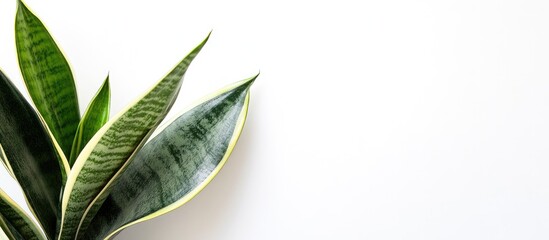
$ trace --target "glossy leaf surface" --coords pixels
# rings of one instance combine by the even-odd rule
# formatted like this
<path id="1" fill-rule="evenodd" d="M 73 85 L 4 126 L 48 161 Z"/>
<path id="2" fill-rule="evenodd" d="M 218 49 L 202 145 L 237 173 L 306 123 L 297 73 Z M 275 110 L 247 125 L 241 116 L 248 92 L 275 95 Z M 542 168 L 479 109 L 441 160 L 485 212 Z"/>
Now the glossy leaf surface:
<path id="1" fill-rule="evenodd" d="M 64 153 L 67 158 L 70 156 L 71 147 L 77 127 L 80 121 L 80 115 L 75 85 L 71 70 L 64 56 L 47 30 L 40 20 L 19 0 L 16 16 L 15 35 L 17 54 L 20 68 L 27 88 L 36 107 L 41 114 Z"/>
<path id="2" fill-rule="evenodd" d="M 0 70 L 0 143 L 15 177 L 21 186 L 31 209 L 43 227 L 47 235 L 51 237 L 55 236 L 57 216 L 59 212 L 59 198 L 65 169 L 62 165 L 62 153 L 56 147 L 48 131 L 40 117 L 5 75 Z"/>
<path id="3" fill-rule="evenodd" d="M 115 183 L 110 195 L 103 205 L 90 226 L 85 239 L 101 239 L 112 236 L 129 226 L 164 214 L 182 205 L 191 199 L 209 183 L 222 167 L 232 151 L 243 127 L 246 116 L 249 97 L 249 88 L 255 77 L 227 87 L 203 101 L 171 122 L 137 153 L 135 160 L 130 163 L 127 169 Z"/>
<path id="4" fill-rule="evenodd" d="M 71 152 L 69 163 L 72 167 L 77 157 L 84 147 L 93 136 L 108 120 L 110 109 L 110 89 L 109 78 L 107 77 L 100 89 L 91 101 L 77 129 Z"/>
<path id="5" fill-rule="evenodd" d="M 78 157 L 68 178 L 62 201 L 62 227 L 59 239 L 74 239 L 82 223 L 88 223 L 93 217 L 105 198 L 109 193 L 104 191 L 106 186 L 125 165 L 130 160 L 133 153 L 141 148 L 152 132 L 163 119 L 173 104 L 180 89 L 183 77 L 189 65 L 206 42 L 207 38 L 186 57 L 165 77 L 141 98 L 121 112 L 104 126 L 89 142 Z M 85 229 L 88 226 L 81 226 Z"/>

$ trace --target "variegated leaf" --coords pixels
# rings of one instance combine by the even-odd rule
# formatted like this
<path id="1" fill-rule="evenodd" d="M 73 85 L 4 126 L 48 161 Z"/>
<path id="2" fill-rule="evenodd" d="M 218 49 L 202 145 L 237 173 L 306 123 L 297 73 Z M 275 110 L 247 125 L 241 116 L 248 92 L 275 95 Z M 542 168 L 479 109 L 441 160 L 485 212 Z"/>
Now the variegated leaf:
<path id="1" fill-rule="evenodd" d="M 159 216 L 175 209 L 190 200 L 208 184 L 218 173 L 230 155 L 236 143 L 245 122 L 249 99 L 249 88 L 257 76 L 229 86 L 210 96 L 188 111 L 178 117 L 162 129 L 158 129 L 158 134 L 137 153 L 135 160 L 130 163 L 127 169 L 113 185 L 111 193 L 92 222 L 85 238 L 90 240 L 111 238 L 128 226 Z"/>
<path id="2" fill-rule="evenodd" d="M 9 221 L 5 219 L 5 218 L 0 212 L 0 229 L 2 234 L 0 234 L 0 240 L 24 240 L 24 239 L 21 235 Z"/>
<path id="3" fill-rule="evenodd" d="M 108 75 L 100 89 L 91 101 L 78 127 L 72 147 L 69 163 L 72 166 L 83 148 L 93 136 L 108 120 L 110 108 L 110 91 L 109 78 Z"/>
<path id="4" fill-rule="evenodd" d="M 67 158 L 70 156 L 71 147 L 78 124 L 80 120 L 80 115 L 76 90 L 71 70 L 66 60 L 61 51 L 44 25 L 20 0 L 18 0 L 18 6 L 16 15 L 15 30 L 15 36 L 17 52 L 20 67 L 26 86 L 35 105 L 41 114 L 64 153 Z"/>
<path id="5" fill-rule="evenodd" d="M 87 228 L 81 224 L 86 223 L 95 215 L 95 210 L 103 203 L 104 195 L 108 194 L 105 187 L 116 175 L 120 171 L 129 163 L 134 152 L 140 149 L 152 132 L 163 119 L 173 104 L 179 92 L 184 74 L 192 61 L 205 44 L 208 38 L 207 38 L 186 57 L 165 77 L 141 98 L 120 113 L 99 130 L 82 151 L 78 157 L 68 178 L 62 200 L 62 219 L 60 235 L 58 239 L 62 240 L 75 238 L 80 227 Z"/>
<path id="6" fill-rule="evenodd" d="M 39 228 L 23 210 L 4 192 L 0 189 L 0 215 L 2 215 L 4 221 L 8 224 L 20 235 L 26 240 L 47 240 L 42 234 Z M 9 232 L 14 233 L 14 231 L 12 230 Z"/>
<path id="7" fill-rule="evenodd" d="M 1 215 L 0 217 L 0 240 L 10 240 L 10 236 L 9 238 L 8 236 L 4 231 L 2 225 L 3 227 L 2 223 L 3 221 Z"/>

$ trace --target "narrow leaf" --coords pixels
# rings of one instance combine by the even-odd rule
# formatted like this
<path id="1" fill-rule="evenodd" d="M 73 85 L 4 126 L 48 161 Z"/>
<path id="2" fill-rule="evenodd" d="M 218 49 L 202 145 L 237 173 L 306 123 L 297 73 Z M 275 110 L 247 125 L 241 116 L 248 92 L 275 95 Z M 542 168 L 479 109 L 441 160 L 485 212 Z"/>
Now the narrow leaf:
<path id="1" fill-rule="evenodd" d="M 6 76 L 0 70 L 0 142 L 17 181 L 21 186 L 31 209 L 49 237 L 54 237 L 56 229 L 56 222 L 59 209 L 59 198 L 65 172 L 63 164 L 63 154 L 56 148 L 48 130 L 39 116 Z"/>
<path id="2" fill-rule="evenodd" d="M 110 93 L 109 78 L 108 75 L 103 84 L 95 96 L 90 103 L 78 127 L 72 147 L 69 164 L 72 166 L 76 160 L 81 151 L 88 142 L 95 134 L 108 120 L 110 108 Z"/>
<path id="3" fill-rule="evenodd" d="M 0 189 L 0 213 L 7 222 L 26 240 L 44 240 L 46 239 L 42 234 L 39 229 L 39 228 L 21 208 L 4 192 Z"/>
<path id="4" fill-rule="evenodd" d="M 13 170 L 10 164 L 7 160 L 7 156 L 6 156 L 2 146 L 0 143 L 0 160 L 9 174 L 15 179 L 15 174 L 14 176 Z"/>
<path id="5" fill-rule="evenodd" d="M 170 123 L 153 138 L 136 154 L 135 160 L 131 162 L 126 170 L 113 185 L 110 195 L 104 203 L 90 225 L 84 239 L 109 239 L 127 227 L 157 217 L 185 204 L 202 190 L 218 173 L 230 155 L 236 143 L 245 122 L 249 99 L 249 88 L 256 76 L 223 89 L 178 117 Z"/>
<path id="6" fill-rule="evenodd" d="M 60 239 L 74 239 L 82 222 L 87 222 L 86 217 L 93 218 L 96 212 L 90 212 L 94 205 L 101 205 L 103 201 L 98 201 L 100 193 L 107 194 L 102 190 L 107 184 L 130 160 L 134 152 L 140 149 L 152 132 L 163 119 L 173 104 L 180 89 L 183 77 L 189 65 L 204 45 L 208 38 L 207 38 L 186 57 L 165 77 L 154 86 L 141 98 L 120 113 L 99 130 L 84 148 L 78 157 L 68 178 L 62 200 L 62 221 Z"/>
<path id="7" fill-rule="evenodd" d="M 3 220 L 1 216 L 0 217 L 0 240 L 7 240 L 14 239 L 14 237 L 12 235 L 8 236 L 4 230 L 3 227 L 4 229 Z"/>
<path id="8" fill-rule="evenodd" d="M 0 235 L 0 240 L 24 240 L 24 239 L 21 235 L 9 221 L 5 219 L 5 218 L 0 212 L 0 228 L 5 236 Z"/>
<path id="9" fill-rule="evenodd" d="M 53 135 L 61 147 L 66 157 L 70 156 L 71 147 L 78 124 L 80 120 L 80 115 L 76 90 L 71 70 L 65 58 L 46 28 L 38 18 L 20 1 L 18 1 L 15 26 L 15 36 L 17 52 L 20 67 L 26 86 L 35 105 L 49 127 Z"/>
<path id="10" fill-rule="evenodd" d="M 10 239 L 6 234 L 1 226 L 2 225 L 0 225 L 0 240 L 8 240 Z M 0 216 L 0 223 L 1 224 L 2 224 L 1 220 L 2 221 L 1 217 Z"/>

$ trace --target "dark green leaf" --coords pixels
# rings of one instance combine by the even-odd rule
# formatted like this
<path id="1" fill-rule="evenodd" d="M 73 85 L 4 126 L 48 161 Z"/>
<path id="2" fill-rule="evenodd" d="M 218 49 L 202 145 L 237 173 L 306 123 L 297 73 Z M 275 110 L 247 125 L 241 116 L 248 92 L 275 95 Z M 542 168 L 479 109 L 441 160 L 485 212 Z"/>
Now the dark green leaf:
<path id="1" fill-rule="evenodd" d="M 49 237 L 53 238 L 55 234 L 57 217 L 59 210 L 59 199 L 66 168 L 66 158 L 63 162 L 63 155 L 59 148 L 56 148 L 50 134 L 36 112 L 4 74 L 0 70 L 0 142 L 16 179 L 21 186 L 31 208 Z"/>
<path id="2" fill-rule="evenodd" d="M 249 98 L 249 88 L 255 77 L 238 83 L 222 90 L 177 118 L 160 132 L 136 154 L 135 160 L 130 163 L 127 169 L 113 185 L 111 193 L 92 222 L 85 239 L 98 239 L 109 238 L 123 229 L 134 224 L 154 218 L 177 208 L 191 199 L 208 184 L 219 171 L 233 150 L 244 124 L 246 116 Z"/>

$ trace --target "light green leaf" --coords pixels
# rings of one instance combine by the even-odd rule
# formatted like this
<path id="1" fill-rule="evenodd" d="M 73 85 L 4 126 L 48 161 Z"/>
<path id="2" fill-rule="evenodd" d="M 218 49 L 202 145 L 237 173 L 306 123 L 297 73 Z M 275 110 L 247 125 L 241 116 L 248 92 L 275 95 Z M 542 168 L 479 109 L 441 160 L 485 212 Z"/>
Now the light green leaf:
<path id="1" fill-rule="evenodd" d="M 189 65 L 204 45 L 208 38 L 199 45 L 186 57 L 165 77 L 160 81 L 141 98 L 121 112 L 96 133 L 79 155 L 68 178 L 62 200 L 62 220 L 59 240 L 74 239 L 82 223 L 86 223 L 95 216 L 95 209 L 103 203 L 104 197 L 109 194 L 104 188 L 118 172 L 124 169 L 126 164 L 131 161 L 133 153 L 140 149 L 152 132 L 163 119 L 173 104 L 181 87 L 183 77 Z"/>
<path id="2" fill-rule="evenodd" d="M 55 234 L 57 217 L 60 211 L 59 207 L 60 203 L 59 197 L 63 182 L 63 177 L 68 169 L 68 164 L 61 151 L 53 140 L 46 126 L 35 111 L 6 76 L 0 70 L 0 141 L 8 163 L 16 179 L 21 186 L 32 211 L 48 236 L 53 238 Z"/>
<path id="3" fill-rule="evenodd" d="M 42 234 L 39 229 L 39 228 L 21 208 L 4 192 L 0 189 L 0 213 L 6 223 L 10 225 L 24 238 L 21 239 L 30 240 L 44 240 L 46 239 Z"/>
<path id="4" fill-rule="evenodd" d="M 127 169 L 113 185 L 111 193 L 92 222 L 86 234 L 84 239 L 98 239 L 111 238 L 126 227 L 157 217 L 183 205 L 201 191 L 218 173 L 230 155 L 237 141 L 244 124 L 246 117 L 249 99 L 249 88 L 257 76 L 225 88 L 202 101 L 193 108 L 178 117 L 161 130 L 157 130 L 158 134 L 149 141 L 136 155 L 135 159 L 129 165 Z"/>
<path id="5" fill-rule="evenodd" d="M 71 70 L 65 58 L 46 28 L 38 18 L 20 1 L 18 1 L 15 26 L 15 36 L 17 52 L 20 67 L 26 86 L 35 105 L 49 127 L 53 135 L 63 151 L 66 157 L 70 156 L 71 147 L 78 124 L 80 120 L 80 115 L 76 90 Z"/>
<path id="6" fill-rule="evenodd" d="M 108 75 L 100 89 L 90 103 L 78 127 L 72 147 L 69 163 L 72 166 L 76 160 L 81 151 L 88 142 L 93 136 L 108 120 L 110 108 L 110 91 L 109 78 Z"/>

